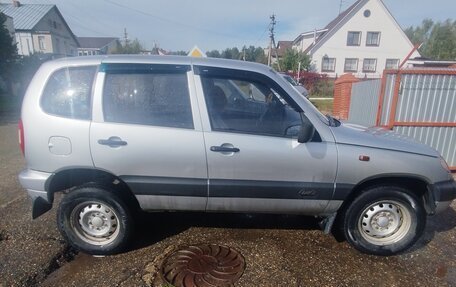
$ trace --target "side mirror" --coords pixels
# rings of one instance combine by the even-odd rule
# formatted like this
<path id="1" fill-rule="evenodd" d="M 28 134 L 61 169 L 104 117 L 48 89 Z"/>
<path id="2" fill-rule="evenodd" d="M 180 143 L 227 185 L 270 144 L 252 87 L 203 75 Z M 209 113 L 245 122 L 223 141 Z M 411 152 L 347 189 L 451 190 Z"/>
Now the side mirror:
<path id="1" fill-rule="evenodd" d="M 308 142 L 313 138 L 315 131 L 315 129 L 311 122 L 304 116 L 302 116 L 303 121 L 298 134 L 298 142 L 300 143 L 304 143 Z"/>

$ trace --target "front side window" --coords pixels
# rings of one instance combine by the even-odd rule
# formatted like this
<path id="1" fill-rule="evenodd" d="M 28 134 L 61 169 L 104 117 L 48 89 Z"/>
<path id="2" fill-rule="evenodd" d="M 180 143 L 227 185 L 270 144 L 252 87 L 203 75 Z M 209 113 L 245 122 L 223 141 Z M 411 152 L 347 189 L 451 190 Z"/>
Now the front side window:
<path id="1" fill-rule="evenodd" d="M 322 72 L 334 72 L 335 70 L 336 60 L 335 58 L 323 57 L 322 62 Z"/>
<path id="2" fill-rule="evenodd" d="M 364 59 L 363 64 L 363 72 L 375 72 L 376 70 L 377 59 Z"/>
<path id="3" fill-rule="evenodd" d="M 70 118 L 86 120 L 90 119 L 91 105 L 91 94 L 93 81 L 96 71 L 96 67 L 73 67 L 59 70 L 52 74 L 47 83 L 41 98 L 41 105 L 43 110 L 47 113 L 54 115 Z"/>
<path id="4" fill-rule="evenodd" d="M 349 31 L 347 35 L 347 45 L 350 46 L 360 46 L 361 38 L 361 32 L 356 31 Z"/>
<path id="5" fill-rule="evenodd" d="M 346 58 L 345 60 L 344 71 L 347 72 L 357 72 L 358 68 L 358 59 L 354 58 Z"/>
<path id="6" fill-rule="evenodd" d="M 107 72 L 103 94 L 103 108 L 105 121 L 110 122 L 147 125 L 193 129 L 193 122 L 187 77 L 186 73 L 176 73 L 159 71 L 155 72 L 151 71 L 117 71 L 114 73 Z"/>
<path id="7" fill-rule="evenodd" d="M 246 79 L 240 79 L 232 77 L 219 77 L 203 76 L 202 81 L 207 108 L 212 130 L 217 131 L 254 134 L 271 136 L 288 137 L 293 136 L 297 126 L 301 125 L 301 117 L 299 112 L 292 108 L 278 92 L 265 83 L 255 81 Z"/>
<path id="8" fill-rule="evenodd" d="M 386 62 L 385 69 L 398 69 L 399 65 L 399 59 L 387 59 Z"/>
<path id="9" fill-rule="evenodd" d="M 379 46 L 380 44 L 380 32 L 367 32 L 366 42 L 366 46 Z"/>

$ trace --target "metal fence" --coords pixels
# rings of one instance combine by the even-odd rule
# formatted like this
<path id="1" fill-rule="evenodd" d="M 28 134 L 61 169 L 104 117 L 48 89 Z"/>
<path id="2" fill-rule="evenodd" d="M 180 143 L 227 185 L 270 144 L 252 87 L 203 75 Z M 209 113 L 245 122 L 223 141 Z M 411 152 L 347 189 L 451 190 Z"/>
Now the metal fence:
<path id="1" fill-rule="evenodd" d="M 353 83 L 352 87 L 350 105 L 348 120 L 349 122 L 366 126 L 372 126 L 376 125 L 377 104 L 376 106 L 371 103 L 378 103 L 380 94 L 381 84 L 380 78 L 375 80 L 371 80 L 355 83 Z"/>
<path id="2" fill-rule="evenodd" d="M 381 82 L 380 89 L 374 90 L 376 86 L 373 81 L 353 84 L 349 121 L 354 123 L 358 123 L 368 126 L 376 125 L 388 128 L 413 138 L 438 150 L 448 163 L 451 169 L 456 171 L 456 68 L 439 69 L 427 68 L 425 69 L 413 69 L 391 70 L 385 71 Z M 376 99 L 374 91 L 378 92 Z M 364 99 L 359 99 L 363 97 L 362 92 L 364 92 Z"/>

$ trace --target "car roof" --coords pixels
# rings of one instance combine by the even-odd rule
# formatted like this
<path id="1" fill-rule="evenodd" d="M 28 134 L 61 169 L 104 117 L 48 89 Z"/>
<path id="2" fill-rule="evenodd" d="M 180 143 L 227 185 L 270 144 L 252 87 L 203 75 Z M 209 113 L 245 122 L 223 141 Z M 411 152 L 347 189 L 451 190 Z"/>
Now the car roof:
<path id="1" fill-rule="evenodd" d="M 54 63 L 60 66 L 66 65 L 71 66 L 76 66 L 90 64 L 112 63 L 147 64 L 164 64 L 187 65 L 197 65 L 244 70 L 252 71 L 262 73 L 266 73 L 271 71 L 273 69 L 263 64 L 237 60 L 213 58 L 202 58 L 183 56 L 168 56 L 146 55 L 101 55 L 97 56 L 83 56 L 66 58 L 62 58 L 55 60 L 49 62 Z"/>

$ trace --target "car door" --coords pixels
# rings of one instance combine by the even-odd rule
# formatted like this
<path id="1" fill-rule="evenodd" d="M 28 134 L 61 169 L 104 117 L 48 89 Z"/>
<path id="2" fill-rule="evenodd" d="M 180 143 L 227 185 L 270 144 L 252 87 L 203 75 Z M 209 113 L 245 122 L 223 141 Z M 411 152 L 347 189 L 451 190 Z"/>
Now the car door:
<path id="1" fill-rule="evenodd" d="M 98 76 L 94 104 L 94 115 L 90 130 L 90 145 L 94 164 L 96 168 L 110 172 L 125 181 L 137 198 L 142 208 L 148 210 L 205 210 L 207 199 L 207 167 L 203 136 L 199 114 L 195 99 L 191 67 L 184 65 L 141 64 L 103 63 Z"/>
<path id="2" fill-rule="evenodd" d="M 334 141 L 323 141 L 317 132 L 312 141 L 305 143 L 298 143 L 296 133 L 305 116 L 297 105 L 278 84 L 263 74 L 243 71 L 197 66 L 195 70 L 200 106 L 202 112 L 204 133 L 208 164 L 209 188 L 209 197 L 207 210 L 220 211 L 296 213 L 309 214 L 322 214 L 333 195 L 337 164 L 337 153 Z M 231 95 L 225 94 L 233 84 L 244 93 L 245 104 L 230 100 Z M 253 90 L 257 91 L 255 97 L 248 94 Z"/>

